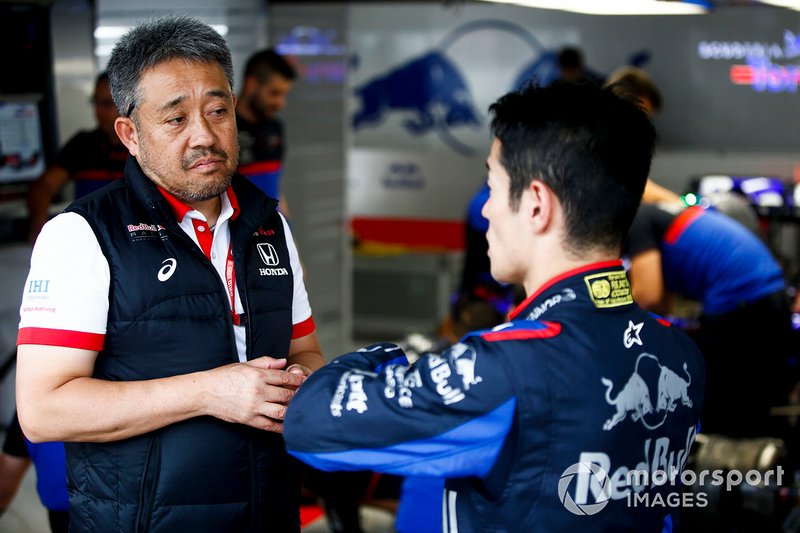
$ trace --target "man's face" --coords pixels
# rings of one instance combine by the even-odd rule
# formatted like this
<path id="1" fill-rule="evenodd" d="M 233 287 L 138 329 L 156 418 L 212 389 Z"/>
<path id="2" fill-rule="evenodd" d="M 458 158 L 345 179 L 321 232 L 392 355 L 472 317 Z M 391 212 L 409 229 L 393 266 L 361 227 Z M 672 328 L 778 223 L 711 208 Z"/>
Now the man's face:
<path id="1" fill-rule="evenodd" d="M 265 82 L 257 85 L 255 90 L 251 97 L 251 106 L 263 119 L 271 119 L 275 117 L 279 111 L 285 107 L 287 97 L 293 86 L 292 81 L 278 74 L 272 74 Z"/>
<path id="2" fill-rule="evenodd" d="M 136 109 L 136 143 L 131 151 L 148 177 L 181 200 L 188 203 L 210 199 L 224 192 L 229 185 L 238 163 L 238 143 L 234 112 L 235 100 L 226 76 L 219 65 L 191 62 L 176 59 L 159 64 L 142 75 L 139 86 L 142 101 Z"/>
<path id="3" fill-rule="evenodd" d="M 527 269 L 526 260 L 522 244 L 530 232 L 526 227 L 524 210 L 521 208 L 516 211 L 512 210 L 510 202 L 510 178 L 505 168 L 500 162 L 501 142 L 495 138 L 487 161 L 490 195 L 482 210 L 483 216 L 489 220 L 489 226 L 486 235 L 489 246 L 488 253 L 490 260 L 492 276 L 498 281 L 510 283 L 522 283 Z"/>
<path id="4" fill-rule="evenodd" d="M 112 139 L 118 139 L 114 129 L 115 120 L 119 117 L 119 113 L 114 103 L 109 87 L 108 79 L 104 79 L 97 84 L 95 88 L 95 92 L 92 99 L 96 119 L 101 130 Z"/>

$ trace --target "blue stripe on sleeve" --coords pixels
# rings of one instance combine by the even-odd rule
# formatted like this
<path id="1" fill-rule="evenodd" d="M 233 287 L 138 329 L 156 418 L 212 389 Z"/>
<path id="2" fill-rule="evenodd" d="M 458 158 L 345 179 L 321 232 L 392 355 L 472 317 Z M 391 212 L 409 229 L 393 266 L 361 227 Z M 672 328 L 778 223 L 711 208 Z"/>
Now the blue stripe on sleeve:
<path id="1" fill-rule="evenodd" d="M 512 398 L 489 413 L 439 435 L 430 438 L 402 443 L 378 449 L 356 449 L 338 452 L 322 453 L 288 452 L 319 470 L 371 470 L 401 475 L 437 476 L 450 477 L 483 476 L 492 468 L 512 424 L 517 400 Z"/>

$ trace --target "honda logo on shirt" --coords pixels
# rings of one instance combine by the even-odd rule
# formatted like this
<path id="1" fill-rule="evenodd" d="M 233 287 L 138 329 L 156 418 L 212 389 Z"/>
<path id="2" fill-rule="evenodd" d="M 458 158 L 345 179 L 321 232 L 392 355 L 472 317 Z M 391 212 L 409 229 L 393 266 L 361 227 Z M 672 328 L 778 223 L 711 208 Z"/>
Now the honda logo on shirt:
<path id="1" fill-rule="evenodd" d="M 257 245 L 258 252 L 263 262 L 268 266 L 277 266 L 279 263 L 279 257 L 276 250 L 271 244 L 267 243 L 262 243 Z"/>

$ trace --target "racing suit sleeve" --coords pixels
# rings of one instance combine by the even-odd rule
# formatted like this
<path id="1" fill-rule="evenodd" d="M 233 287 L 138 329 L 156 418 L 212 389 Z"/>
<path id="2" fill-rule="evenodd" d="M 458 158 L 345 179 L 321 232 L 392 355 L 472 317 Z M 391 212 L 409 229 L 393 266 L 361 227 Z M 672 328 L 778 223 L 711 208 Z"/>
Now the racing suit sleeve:
<path id="1" fill-rule="evenodd" d="M 284 437 L 289 452 L 314 467 L 323 470 L 370 470 L 395 474 L 452 477 L 482 476 L 489 472 L 497 457 L 512 424 L 516 403 L 511 384 L 507 377 L 503 357 L 489 344 L 477 339 L 469 338 L 440 354 L 428 353 L 409 366 L 401 349 L 392 344 L 377 344 L 343 356 L 315 372 L 300 388 L 289 406 L 284 422 Z"/>

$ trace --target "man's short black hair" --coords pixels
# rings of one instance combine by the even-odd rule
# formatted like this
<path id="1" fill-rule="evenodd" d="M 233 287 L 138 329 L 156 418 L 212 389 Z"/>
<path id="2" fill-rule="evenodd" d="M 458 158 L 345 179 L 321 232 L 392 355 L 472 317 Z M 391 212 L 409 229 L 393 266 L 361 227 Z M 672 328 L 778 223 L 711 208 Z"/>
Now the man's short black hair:
<path id="1" fill-rule="evenodd" d="M 244 77 L 255 77 L 260 83 L 264 83 L 269 79 L 272 74 L 277 74 L 291 81 L 297 77 L 296 69 L 282 56 L 270 48 L 256 53 L 249 58 L 245 67 Z"/>
<path id="2" fill-rule="evenodd" d="M 655 141 L 655 132 L 647 115 L 634 104 L 594 85 L 558 82 L 545 88 L 530 86 L 502 97 L 489 107 L 493 117 L 490 130 L 501 143 L 500 160 L 510 177 L 510 208 L 517 211 L 523 193 L 534 179 L 541 180 L 555 193 L 564 209 L 566 228 L 566 244 L 573 253 L 580 254 L 583 250 L 600 248 L 618 251 L 638 208 L 649 172 Z"/>

